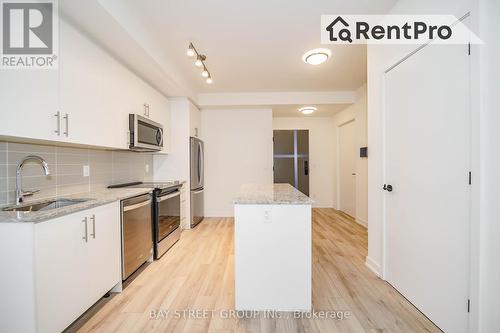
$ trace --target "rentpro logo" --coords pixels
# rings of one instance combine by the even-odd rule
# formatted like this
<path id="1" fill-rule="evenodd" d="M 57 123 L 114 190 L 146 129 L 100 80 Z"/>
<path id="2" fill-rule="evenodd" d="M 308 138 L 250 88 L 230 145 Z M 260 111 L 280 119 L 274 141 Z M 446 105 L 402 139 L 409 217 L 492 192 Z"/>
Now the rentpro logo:
<path id="1" fill-rule="evenodd" d="M 451 15 L 338 15 L 322 15 L 321 20 L 321 40 L 323 44 L 355 44 L 359 43 L 382 44 L 424 44 L 430 41 L 439 43 L 456 44 L 466 44 L 470 42 L 480 42 L 480 40 L 463 24 L 461 20 Z"/>

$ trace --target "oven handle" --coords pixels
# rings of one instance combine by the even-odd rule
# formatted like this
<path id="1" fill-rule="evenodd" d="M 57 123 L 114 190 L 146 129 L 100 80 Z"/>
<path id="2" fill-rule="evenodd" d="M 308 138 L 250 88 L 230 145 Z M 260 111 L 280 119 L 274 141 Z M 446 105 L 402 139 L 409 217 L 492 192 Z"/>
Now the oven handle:
<path id="1" fill-rule="evenodd" d="M 123 209 L 124 212 L 140 208 L 141 207 L 145 206 L 149 204 L 151 204 L 152 200 L 150 198 L 149 200 L 138 203 L 133 205 L 127 206 L 126 205 Z"/>
<path id="2" fill-rule="evenodd" d="M 176 197 L 180 195 L 180 191 L 176 191 L 170 194 L 163 196 L 157 198 L 156 200 L 158 203 L 163 201 L 166 200 Z"/>

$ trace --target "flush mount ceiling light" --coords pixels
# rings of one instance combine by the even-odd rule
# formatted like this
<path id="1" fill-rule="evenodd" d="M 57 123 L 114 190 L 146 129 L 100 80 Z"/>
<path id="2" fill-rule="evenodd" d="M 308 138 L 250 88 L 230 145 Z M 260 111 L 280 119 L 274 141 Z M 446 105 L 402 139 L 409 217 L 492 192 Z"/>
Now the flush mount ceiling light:
<path id="1" fill-rule="evenodd" d="M 302 60 L 306 63 L 312 65 L 319 65 L 326 61 L 331 56 L 331 52 L 329 49 L 321 48 L 317 48 L 319 49 L 314 49 L 307 52 L 303 55 Z"/>
<path id="2" fill-rule="evenodd" d="M 201 75 L 202 77 L 206 78 L 206 83 L 208 84 L 212 84 L 213 80 L 210 73 L 207 68 L 205 64 L 206 59 L 206 55 L 200 54 L 196 49 L 192 43 L 190 43 L 186 52 L 186 55 L 191 58 L 195 58 L 196 59 L 194 63 L 195 66 L 198 67 L 203 68 Z"/>
<path id="3" fill-rule="evenodd" d="M 303 107 L 298 109 L 298 111 L 305 115 L 311 114 L 318 109 L 316 107 L 308 106 L 307 107 Z"/>

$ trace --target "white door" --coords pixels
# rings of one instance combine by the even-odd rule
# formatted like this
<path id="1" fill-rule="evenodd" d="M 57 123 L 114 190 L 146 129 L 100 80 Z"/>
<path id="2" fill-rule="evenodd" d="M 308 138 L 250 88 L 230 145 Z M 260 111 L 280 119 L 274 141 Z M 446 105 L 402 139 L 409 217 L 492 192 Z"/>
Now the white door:
<path id="1" fill-rule="evenodd" d="M 356 217 L 356 204 L 355 200 L 356 196 L 356 160 L 358 148 L 356 142 L 355 121 L 353 120 L 339 127 L 339 143 L 338 141 L 339 152 L 339 209 L 343 212 L 353 217 Z"/>
<path id="2" fill-rule="evenodd" d="M 67 141 L 75 143 L 123 149 L 127 148 L 128 113 L 136 113 L 135 109 L 130 102 L 137 91 L 132 88 L 128 89 L 129 85 L 138 79 L 129 71 L 75 28 L 61 20 L 60 35 L 60 108 L 62 113 L 69 116 Z M 67 129 L 65 120 L 62 128 Z"/>
<path id="3" fill-rule="evenodd" d="M 120 217 L 120 206 L 119 201 L 111 204 L 95 208 L 88 213 L 89 248 L 88 254 L 89 260 L 86 274 L 89 284 L 88 297 L 90 306 L 94 303 L 106 293 L 115 285 L 121 281 L 121 240 Z"/>
<path id="4" fill-rule="evenodd" d="M 58 118 L 56 115 L 59 105 L 59 74 L 58 70 L 44 69 L 13 69 L 9 70 L 1 70 L 0 75 L 0 91 L 2 95 L 0 99 L 0 135 L 44 140 L 57 141 L 64 139 L 61 132 L 58 132 Z"/>
<path id="5" fill-rule="evenodd" d="M 86 212 L 82 212 L 69 215 L 48 221 L 35 224 L 36 292 L 38 327 L 40 333 L 51 332 L 61 332 L 88 308 L 87 277 L 86 277 L 88 254 L 88 244 L 85 240 L 85 223 L 83 222 Z"/>
<path id="6" fill-rule="evenodd" d="M 469 265 L 469 233 L 470 187 L 469 182 L 470 156 L 469 59 L 466 46 L 430 44 L 395 67 L 386 74 L 385 182 L 393 187 L 391 192 L 385 191 L 386 252 L 385 279 L 445 332 L 459 333 L 467 331 L 468 316 L 467 309 Z"/>

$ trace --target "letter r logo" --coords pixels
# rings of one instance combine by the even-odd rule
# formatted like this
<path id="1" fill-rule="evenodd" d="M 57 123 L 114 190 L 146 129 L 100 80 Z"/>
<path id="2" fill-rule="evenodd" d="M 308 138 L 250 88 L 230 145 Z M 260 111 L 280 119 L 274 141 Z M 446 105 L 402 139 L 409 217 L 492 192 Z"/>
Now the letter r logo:
<path id="1" fill-rule="evenodd" d="M 4 54 L 52 54 L 53 50 L 53 3 L 49 2 L 34 2 L 30 3 L 24 2 L 2 2 L 2 44 Z"/>

